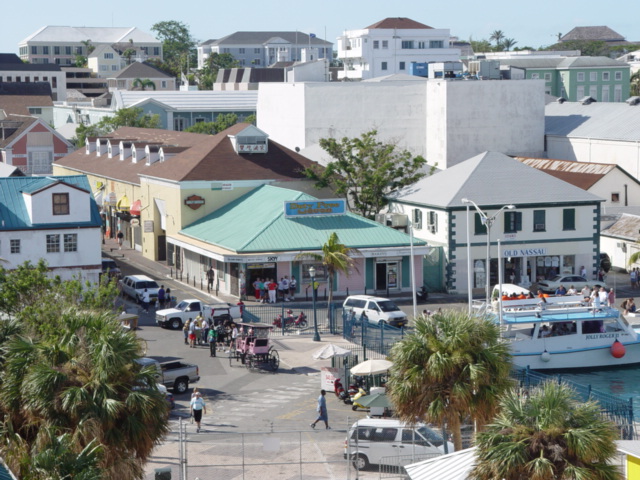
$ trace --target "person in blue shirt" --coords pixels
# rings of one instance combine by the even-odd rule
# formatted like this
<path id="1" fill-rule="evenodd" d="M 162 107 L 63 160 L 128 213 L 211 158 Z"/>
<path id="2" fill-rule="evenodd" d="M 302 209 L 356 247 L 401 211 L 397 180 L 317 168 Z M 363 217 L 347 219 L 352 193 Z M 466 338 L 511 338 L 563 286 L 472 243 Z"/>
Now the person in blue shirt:
<path id="1" fill-rule="evenodd" d="M 566 288 L 562 285 L 561 284 L 555 292 L 555 295 L 558 296 L 563 296 L 567 294 L 567 292 Z"/>
<path id="2" fill-rule="evenodd" d="M 328 422 L 328 414 L 326 404 L 326 400 L 325 398 L 326 392 L 323 388 L 321 391 L 317 401 L 318 402 L 317 407 L 318 416 L 316 420 L 309 425 L 314 429 L 318 421 L 322 421 L 325 423 L 326 429 L 330 429 Z"/>

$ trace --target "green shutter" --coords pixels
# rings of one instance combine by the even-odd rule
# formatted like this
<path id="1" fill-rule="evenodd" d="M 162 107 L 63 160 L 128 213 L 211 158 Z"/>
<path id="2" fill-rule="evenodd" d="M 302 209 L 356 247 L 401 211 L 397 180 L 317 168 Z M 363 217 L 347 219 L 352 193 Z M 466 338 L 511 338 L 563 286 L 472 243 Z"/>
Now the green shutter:
<path id="1" fill-rule="evenodd" d="M 406 288 L 411 286 L 411 277 L 410 270 L 411 266 L 410 261 L 410 256 L 404 256 L 402 259 L 402 288 Z"/>
<path id="2" fill-rule="evenodd" d="M 367 258 L 365 265 L 365 289 L 370 290 L 374 288 L 374 281 L 375 263 L 373 258 Z"/>
<path id="3" fill-rule="evenodd" d="M 575 230 L 575 209 L 563 209 L 563 230 Z"/>
<path id="4" fill-rule="evenodd" d="M 486 235 L 487 232 L 486 225 L 483 224 L 482 221 L 480 214 L 476 212 L 474 215 L 475 230 L 474 231 L 475 235 Z"/>

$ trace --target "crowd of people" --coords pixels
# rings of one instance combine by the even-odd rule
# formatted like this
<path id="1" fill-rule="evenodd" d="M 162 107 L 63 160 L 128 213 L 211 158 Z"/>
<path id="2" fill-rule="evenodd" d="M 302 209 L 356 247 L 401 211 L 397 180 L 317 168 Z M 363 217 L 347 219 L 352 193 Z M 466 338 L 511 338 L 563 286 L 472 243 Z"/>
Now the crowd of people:
<path id="1" fill-rule="evenodd" d="M 210 357 L 216 357 L 216 351 L 223 351 L 229 348 L 235 341 L 238 335 L 238 328 L 236 324 L 229 320 L 215 322 L 213 318 L 205 318 L 201 311 L 195 319 L 188 319 L 183 326 L 184 342 L 192 348 L 199 346 L 208 346 L 210 350 Z"/>
<path id="2" fill-rule="evenodd" d="M 276 303 L 280 300 L 286 302 L 294 300 L 297 284 L 296 278 L 292 275 L 290 280 L 288 276 L 281 277 L 280 281 L 276 282 L 274 278 L 256 278 L 252 285 L 254 289 L 254 294 L 256 301 L 263 303 Z"/>

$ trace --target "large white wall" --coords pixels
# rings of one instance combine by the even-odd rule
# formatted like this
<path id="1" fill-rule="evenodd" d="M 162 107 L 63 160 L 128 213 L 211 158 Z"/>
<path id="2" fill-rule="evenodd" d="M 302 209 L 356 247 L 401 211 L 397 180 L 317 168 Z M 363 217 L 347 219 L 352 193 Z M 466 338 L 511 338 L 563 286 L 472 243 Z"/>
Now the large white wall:
<path id="1" fill-rule="evenodd" d="M 603 163 L 616 164 L 621 167 L 636 178 L 640 179 L 640 142 L 608 140 L 593 138 L 574 138 L 553 136 L 547 135 L 547 158 Z"/>
<path id="2" fill-rule="evenodd" d="M 441 168 L 447 168 L 485 151 L 497 151 L 507 154 L 531 156 L 542 156 L 544 151 L 544 81 L 531 80 L 515 81 L 464 81 L 431 80 L 427 83 L 426 152 L 429 164 L 437 164 Z"/>
<path id="3" fill-rule="evenodd" d="M 401 148 L 410 150 L 415 155 L 425 155 L 425 133 L 426 104 L 424 82 L 400 82 L 336 83 L 272 84 L 264 83 L 260 85 L 257 110 L 258 127 L 268 133 L 271 139 L 292 149 L 303 149 L 318 143 L 321 138 L 355 137 L 374 128 L 378 130 L 380 139 L 384 141 L 396 141 Z"/>

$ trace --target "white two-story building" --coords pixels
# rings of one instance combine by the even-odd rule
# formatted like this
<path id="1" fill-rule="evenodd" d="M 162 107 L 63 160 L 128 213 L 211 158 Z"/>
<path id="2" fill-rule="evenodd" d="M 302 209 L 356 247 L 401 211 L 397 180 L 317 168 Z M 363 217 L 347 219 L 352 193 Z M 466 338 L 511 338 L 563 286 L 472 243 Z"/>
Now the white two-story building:
<path id="1" fill-rule="evenodd" d="M 387 18 L 363 29 L 345 31 L 338 39 L 338 58 L 343 61 L 344 70 L 339 73 L 338 79 L 361 80 L 398 73 L 409 73 L 411 63 L 450 62 L 460 60 L 460 49 L 450 47 L 450 29 L 437 29 L 407 18 Z"/>
<path id="2" fill-rule="evenodd" d="M 26 261 L 36 264 L 42 259 L 46 261 L 53 275 L 57 275 L 63 280 L 77 278 L 94 283 L 98 281 L 101 270 L 101 221 L 98 207 L 94 199 L 86 176 L 34 177 L 16 177 L 0 178 L 0 256 L 3 260 L 2 265 L 5 269 L 14 269 Z"/>
<path id="3" fill-rule="evenodd" d="M 393 223 L 395 216 L 405 216 L 413 226 L 414 235 L 439 249 L 443 260 L 439 262 L 440 272 L 434 270 L 427 257 L 424 272 L 424 282 L 431 289 L 445 289 L 450 292 L 468 292 L 469 280 L 472 290 L 486 288 L 487 276 L 491 285 L 498 283 L 498 257 L 501 261 L 504 283 L 516 283 L 526 288 L 537 281 L 560 274 L 579 274 L 582 266 L 586 267 L 590 279 L 596 274 L 599 263 L 600 221 L 602 198 L 498 152 L 486 152 L 426 178 L 394 195 L 390 200 L 388 218 Z M 474 202 L 491 221 L 488 240 L 486 224 L 472 203 L 464 203 L 463 199 Z M 490 272 L 487 271 L 487 246 L 489 242 Z M 501 240 L 501 255 L 498 254 L 497 240 Z M 514 205 L 515 209 L 499 210 L 507 205 Z M 429 255 L 436 258 L 436 251 Z M 467 266 L 471 259 L 471 271 Z"/>

